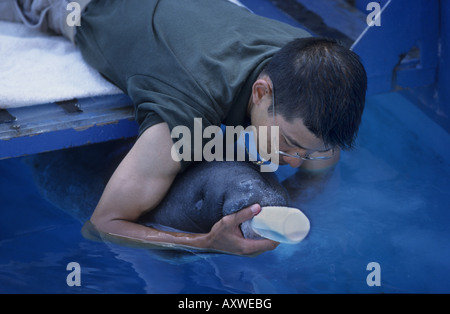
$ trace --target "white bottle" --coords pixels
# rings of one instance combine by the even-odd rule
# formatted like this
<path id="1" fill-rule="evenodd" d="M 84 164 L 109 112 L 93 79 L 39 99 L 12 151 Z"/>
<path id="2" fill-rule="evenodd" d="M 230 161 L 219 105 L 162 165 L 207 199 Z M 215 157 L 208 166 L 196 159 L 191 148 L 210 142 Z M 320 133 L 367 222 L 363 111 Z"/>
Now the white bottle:
<path id="1" fill-rule="evenodd" d="M 250 223 L 251 228 L 259 235 L 277 242 L 294 244 L 303 240 L 309 232 L 310 228 L 310 223 L 308 218 L 298 209 L 289 207 L 269 206 L 261 208 L 261 212 L 257 216 L 253 217 Z"/>

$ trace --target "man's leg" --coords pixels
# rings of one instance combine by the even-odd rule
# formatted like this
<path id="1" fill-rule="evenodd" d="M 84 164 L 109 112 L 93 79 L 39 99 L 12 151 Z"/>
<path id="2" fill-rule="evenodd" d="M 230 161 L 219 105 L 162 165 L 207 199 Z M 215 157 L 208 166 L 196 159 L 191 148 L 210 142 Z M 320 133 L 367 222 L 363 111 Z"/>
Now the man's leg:
<path id="1" fill-rule="evenodd" d="M 22 23 L 22 20 L 20 15 L 17 11 L 16 6 L 16 1 L 14 0 L 7 0 L 5 1 L 0 1 L 0 20 L 4 21 L 13 22 L 18 22 Z"/>
<path id="2" fill-rule="evenodd" d="M 47 33 L 52 33 L 64 36 L 73 42 L 76 28 L 72 23 L 67 23 L 67 19 L 69 14 L 73 13 L 73 10 L 79 10 L 79 15 L 91 0 L 77 0 L 73 1 L 67 0 L 7 0 L 0 2 L 0 20 L 15 22 L 20 22 L 31 28 Z M 76 4 L 76 8 L 72 5 Z"/>

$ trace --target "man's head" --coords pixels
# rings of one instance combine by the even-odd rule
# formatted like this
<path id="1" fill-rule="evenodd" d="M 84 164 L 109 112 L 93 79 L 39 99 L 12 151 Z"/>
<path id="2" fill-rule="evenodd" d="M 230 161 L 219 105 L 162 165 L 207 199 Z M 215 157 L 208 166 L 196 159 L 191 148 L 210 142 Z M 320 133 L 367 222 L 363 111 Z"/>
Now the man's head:
<path id="1" fill-rule="evenodd" d="M 364 68 L 356 54 L 331 39 L 317 38 L 312 37 L 293 40 L 281 49 L 271 60 L 254 84 L 251 102 L 251 108 L 258 107 L 267 111 L 266 125 L 272 125 L 273 109 L 280 124 L 280 150 L 283 150 L 283 128 L 281 123 L 291 129 L 287 132 L 290 138 L 296 137 L 295 142 L 302 143 L 301 147 L 313 150 L 325 150 L 332 147 L 339 147 L 345 150 L 353 147 L 363 112 L 367 85 L 367 77 Z M 258 113 L 253 110 L 252 121 L 255 120 L 255 126 L 264 125 L 263 113 Z"/>

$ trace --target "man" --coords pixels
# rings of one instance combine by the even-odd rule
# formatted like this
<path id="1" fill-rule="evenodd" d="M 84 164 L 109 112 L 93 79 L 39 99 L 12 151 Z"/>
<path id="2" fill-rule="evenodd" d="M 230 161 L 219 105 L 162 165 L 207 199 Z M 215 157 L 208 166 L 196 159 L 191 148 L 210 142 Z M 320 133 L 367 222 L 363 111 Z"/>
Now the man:
<path id="1" fill-rule="evenodd" d="M 91 218 L 92 223 L 101 233 L 152 243 L 168 243 L 245 255 L 252 255 L 276 248 L 277 243 L 269 240 L 251 240 L 243 238 L 238 225 L 259 213 L 261 207 L 257 204 L 223 218 L 207 234 L 196 234 L 165 232 L 137 224 L 139 217 L 156 207 L 164 197 L 178 174 L 189 166 L 190 160 L 174 161 L 171 152 L 174 141 L 170 132 L 180 124 L 194 130 L 194 118 L 201 118 L 203 128 L 213 125 L 232 125 L 279 126 L 279 138 L 275 146 L 279 156 L 279 163 L 304 168 L 325 168 L 337 162 L 340 150 L 352 147 L 360 122 L 365 100 L 366 74 L 357 56 L 332 40 L 313 38 L 305 31 L 255 15 L 225 0 L 112 0 L 108 1 L 91 1 L 84 11 L 74 39 L 86 61 L 130 96 L 136 106 L 136 118 L 140 126 L 138 140 L 113 174 Z"/>

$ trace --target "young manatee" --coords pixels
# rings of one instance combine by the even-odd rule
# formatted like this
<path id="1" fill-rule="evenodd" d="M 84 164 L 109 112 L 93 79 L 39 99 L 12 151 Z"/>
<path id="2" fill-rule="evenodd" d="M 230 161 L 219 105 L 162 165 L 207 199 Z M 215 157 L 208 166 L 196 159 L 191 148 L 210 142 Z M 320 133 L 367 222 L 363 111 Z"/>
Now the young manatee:
<path id="1" fill-rule="evenodd" d="M 231 214 L 251 205 L 257 203 L 262 206 L 288 206 L 288 195 L 273 173 L 260 172 L 259 167 L 249 162 L 219 161 L 201 162 L 194 164 L 176 178 L 170 190 L 158 207 L 141 217 L 140 223 L 149 226 L 167 227 L 182 231 L 196 233 L 208 233 L 214 224 L 224 216 Z M 241 225 L 241 230 L 245 238 L 257 239 L 261 238 L 252 230 L 249 220 Z"/>

